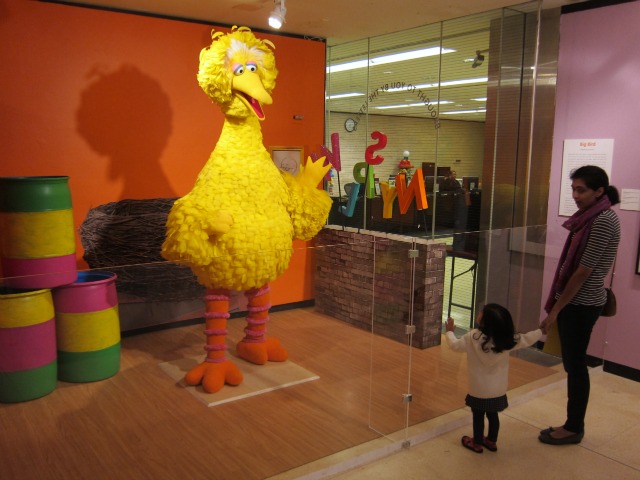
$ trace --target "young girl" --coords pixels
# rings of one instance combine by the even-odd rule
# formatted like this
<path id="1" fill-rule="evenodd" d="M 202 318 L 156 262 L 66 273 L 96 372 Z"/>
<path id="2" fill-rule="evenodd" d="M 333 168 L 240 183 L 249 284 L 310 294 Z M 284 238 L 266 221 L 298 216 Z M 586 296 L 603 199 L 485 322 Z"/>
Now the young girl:
<path id="1" fill-rule="evenodd" d="M 461 440 L 463 446 L 477 453 L 483 453 L 483 446 L 493 452 L 497 451 L 497 441 L 499 429 L 499 420 L 498 413 L 508 407 L 506 394 L 508 383 L 509 352 L 532 345 L 542 336 L 542 331 L 538 329 L 524 334 L 515 334 L 513 321 L 511 315 L 507 309 L 497 304 L 487 304 L 476 318 L 477 328 L 470 331 L 458 339 L 454 333 L 454 321 L 450 317 L 446 323 L 446 341 L 453 351 L 467 353 L 467 359 L 469 383 L 469 390 L 464 403 L 471 408 L 473 416 L 473 438 L 464 435 Z M 488 435 L 484 437 L 484 420 L 485 414 L 488 420 Z"/>

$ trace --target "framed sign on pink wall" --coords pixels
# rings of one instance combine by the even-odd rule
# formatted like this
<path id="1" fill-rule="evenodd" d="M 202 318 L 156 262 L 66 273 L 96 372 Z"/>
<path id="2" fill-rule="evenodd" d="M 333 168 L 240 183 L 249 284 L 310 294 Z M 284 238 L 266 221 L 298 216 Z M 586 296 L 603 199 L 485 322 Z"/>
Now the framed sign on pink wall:
<path id="1" fill-rule="evenodd" d="M 639 275 L 640 275 L 640 239 L 639 237 L 638 244 L 638 251 L 636 265 L 636 274 Z"/>

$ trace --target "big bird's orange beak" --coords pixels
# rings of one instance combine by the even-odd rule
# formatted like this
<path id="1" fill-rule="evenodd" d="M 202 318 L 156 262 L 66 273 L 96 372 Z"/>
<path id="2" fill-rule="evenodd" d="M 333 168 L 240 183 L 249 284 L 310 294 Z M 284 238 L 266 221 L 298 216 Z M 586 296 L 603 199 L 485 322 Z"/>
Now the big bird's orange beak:
<path id="1" fill-rule="evenodd" d="M 261 120 L 265 120 L 265 115 L 262 109 L 262 104 L 272 105 L 272 98 L 264 88 L 258 74 L 246 71 L 241 75 L 233 77 L 232 88 L 245 105 Z"/>

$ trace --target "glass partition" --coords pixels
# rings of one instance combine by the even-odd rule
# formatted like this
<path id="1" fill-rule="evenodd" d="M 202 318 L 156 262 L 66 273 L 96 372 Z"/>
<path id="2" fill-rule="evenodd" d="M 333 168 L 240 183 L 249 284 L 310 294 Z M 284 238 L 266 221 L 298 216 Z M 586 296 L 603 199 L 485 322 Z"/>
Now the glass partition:
<path id="1" fill-rule="evenodd" d="M 327 50 L 325 146 L 339 153 L 340 164 L 336 165 L 326 186 L 335 203 L 328 223 L 404 235 L 436 237 L 464 232 L 542 223 L 546 205 L 540 193 L 549 183 L 538 163 L 535 169 L 531 167 L 532 151 L 539 158 L 551 155 L 547 136 L 532 144 L 536 72 L 538 29 L 537 4 L 532 2 L 520 5 L 331 47 Z M 406 201 L 418 194 L 425 194 L 421 203 Z M 403 181 L 409 190 L 406 195 L 396 181 Z"/>
<path id="2" fill-rule="evenodd" d="M 413 238 L 415 242 L 432 242 L 444 245 L 439 321 L 453 317 L 460 334 L 474 327 L 477 310 L 489 302 L 500 302 L 512 310 L 519 328 L 534 329 L 541 319 L 540 302 L 553 261 L 545 258 L 548 171 L 551 157 L 550 141 L 539 126 L 554 121 L 546 106 L 553 95 L 554 68 L 553 38 L 545 45 L 538 32 L 557 20 L 548 14 L 543 23 L 538 3 L 529 3 L 327 48 L 325 145 L 340 153 L 340 160 L 326 186 L 334 201 L 329 224 Z M 443 387 L 435 364 L 425 361 L 421 349 L 415 347 L 415 338 L 405 338 L 410 347 L 409 381 L 403 394 L 407 409 L 394 411 L 397 418 L 384 417 L 389 424 L 398 424 L 401 414 L 407 414 L 407 426 L 450 411 L 439 397 Z M 417 312 L 412 302 L 411 312 L 394 328 L 414 336 Z M 410 264 L 413 301 L 424 274 L 420 261 Z M 372 367 L 372 412 L 376 405 L 377 386 L 383 370 Z M 393 397 L 403 381 L 397 378 L 389 391 L 380 390 L 380 397 Z M 372 427 L 387 435 L 381 416 L 372 415 Z M 384 329 L 373 312 L 373 336 Z M 384 358 L 375 348 L 372 352 L 372 366 Z M 538 65 L 545 65 L 544 80 L 538 78 Z M 537 96 L 545 101 L 534 108 Z M 397 266 L 404 258 L 399 248 Z M 373 307 L 380 293 L 376 289 Z"/>
<path id="3" fill-rule="evenodd" d="M 410 238 L 391 239 L 380 237 L 373 237 L 375 258 L 372 296 L 371 349 L 371 366 L 370 425 L 373 430 L 384 435 L 390 435 L 402 432 L 406 427 L 411 398 L 410 377 L 410 359 L 413 340 L 418 341 L 418 336 L 415 332 L 415 322 L 425 309 L 419 306 L 421 288 L 415 283 L 425 279 L 415 277 L 415 265 L 417 253 L 414 243 Z M 424 325 L 420 325 L 420 333 L 424 332 Z"/>

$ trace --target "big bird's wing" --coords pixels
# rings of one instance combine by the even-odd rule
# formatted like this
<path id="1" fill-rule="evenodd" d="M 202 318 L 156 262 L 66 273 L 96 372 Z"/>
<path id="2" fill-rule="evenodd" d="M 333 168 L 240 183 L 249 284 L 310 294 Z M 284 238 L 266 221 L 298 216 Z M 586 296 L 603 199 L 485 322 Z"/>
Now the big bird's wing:
<path id="1" fill-rule="evenodd" d="M 315 163 L 309 156 L 305 165 L 300 167 L 299 173 L 295 177 L 286 172 L 282 173 L 289 190 L 290 201 L 288 207 L 288 211 L 291 218 L 294 230 L 294 238 L 302 240 L 309 240 L 315 236 L 326 222 L 332 203 L 331 199 L 325 191 L 317 188 L 319 184 L 331 167 L 329 163 L 325 164 L 326 157 L 320 157 Z"/>

